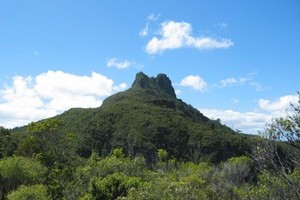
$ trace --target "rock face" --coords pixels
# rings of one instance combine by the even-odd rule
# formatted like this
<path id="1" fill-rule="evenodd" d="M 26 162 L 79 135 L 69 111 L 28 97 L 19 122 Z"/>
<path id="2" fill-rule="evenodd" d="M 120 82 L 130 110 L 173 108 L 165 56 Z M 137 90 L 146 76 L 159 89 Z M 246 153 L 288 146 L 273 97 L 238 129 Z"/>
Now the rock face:
<path id="1" fill-rule="evenodd" d="M 174 88 L 172 86 L 171 80 L 164 74 L 158 74 L 156 78 L 152 77 L 148 77 L 148 76 L 141 72 L 140 72 L 138 73 L 137 74 L 135 80 L 132 85 L 132 88 L 137 89 L 148 89 L 157 90 L 164 93 L 168 94 L 175 98 L 176 98 L 176 96 Z"/>

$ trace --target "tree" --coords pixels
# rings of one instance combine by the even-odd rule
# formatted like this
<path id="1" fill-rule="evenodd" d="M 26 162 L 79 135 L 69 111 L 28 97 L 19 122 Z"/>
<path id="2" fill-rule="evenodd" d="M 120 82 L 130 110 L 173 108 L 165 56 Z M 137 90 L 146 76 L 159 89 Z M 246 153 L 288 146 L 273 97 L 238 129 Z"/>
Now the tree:
<path id="1" fill-rule="evenodd" d="M 243 187 L 250 177 L 250 173 L 252 166 L 252 160 L 248 157 L 242 156 L 240 157 L 234 157 L 229 159 L 225 162 L 218 165 L 213 168 L 211 176 L 207 180 L 211 189 L 210 196 L 218 197 L 215 199 L 236 199 L 233 189 Z"/>
<path id="2" fill-rule="evenodd" d="M 47 194 L 47 190 L 46 186 L 39 184 L 38 185 L 26 186 L 21 186 L 16 190 L 13 191 L 8 194 L 7 199 L 10 200 L 29 200 L 27 199 L 36 200 L 50 200 L 50 199 Z"/>
<path id="3" fill-rule="evenodd" d="M 0 126 L 0 159 L 6 156 L 11 156 L 16 148 L 17 144 L 16 138 L 13 137 L 10 130 Z"/>
<path id="4" fill-rule="evenodd" d="M 56 119 L 48 119 L 43 121 L 37 122 L 33 122 L 28 125 L 28 134 L 20 143 L 16 153 L 18 155 L 29 157 L 36 157 L 44 164 L 48 167 L 61 167 L 69 165 L 71 166 L 76 164 L 77 158 L 76 151 L 78 140 L 77 135 L 70 133 L 61 133 L 60 129 L 63 125 L 63 123 Z"/>
<path id="5" fill-rule="evenodd" d="M 85 197 L 83 199 L 103 199 L 115 198 L 115 195 L 120 196 L 125 195 L 132 186 L 135 188 L 135 182 L 143 179 L 146 174 L 146 163 L 144 158 L 139 156 L 134 158 L 124 156 L 122 148 L 117 148 L 112 151 L 111 155 L 101 159 L 99 157 L 96 153 L 92 153 L 92 156 L 89 158 L 84 166 L 79 166 L 76 170 L 73 181 L 69 182 L 64 191 L 64 197 L 67 199 L 81 199 L 81 197 Z"/>
<path id="6" fill-rule="evenodd" d="M 142 182 L 141 178 L 137 177 L 131 177 L 127 176 L 122 173 L 115 173 L 102 178 L 94 178 L 91 180 L 89 192 L 96 199 L 106 199 L 110 200 L 116 199 L 120 197 L 126 196 L 129 190 L 134 188 L 138 188 L 142 183 Z"/>
<path id="7" fill-rule="evenodd" d="M 199 163 L 203 154 L 203 150 L 202 137 L 204 131 L 199 132 L 201 133 L 197 133 L 197 132 L 192 134 L 189 140 L 188 146 L 189 154 L 189 159 L 195 163 Z"/>
<path id="8" fill-rule="evenodd" d="M 168 154 L 166 150 L 162 149 L 158 149 L 157 155 L 158 153 L 157 157 L 158 155 L 158 160 L 161 162 L 166 162 L 167 160 Z"/>
<path id="9" fill-rule="evenodd" d="M 281 195 L 287 195 L 282 197 L 282 199 L 290 199 L 289 194 L 294 194 L 297 199 L 300 199 L 300 127 L 300 93 L 298 93 L 299 97 L 298 103 L 297 105 L 291 104 L 293 112 L 292 114 L 287 112 L 286 117 L 282 117 L 274 119 L 272 123 L 268 124 L 266 130 L 261 133 L 262 138 L 256 147 L 255 146 L 252 152 L 252 157 L 256 162 L 259 171 L 269 171 L 268 176 L 265 176 L 265 182 L 268 181 L 268 185 L 273 185 L 276 189 L 273 191 L 280 191 Z M 274 177 L 279 178 L 282 184 L 275 185 Z M 281 185 L 284 184 L 284 186 L 279 188 L 278 185 Z"/>
<path id="10" fill-rule="evenodd" d="M 7 157 L 0 160 L 0 192 L 2 199 L 6 199 L 6 197 L 7 193 L 17 188 L 21 185 L 23 184 L 28 185 L 33 184 L 40 183 L 43 181 L 45 173 L 46 173 L 46 168 L 35 159 L 30 158 L 18 157 Z"/>
<path id="11" fill-rule="evenodd" d="M 171 170 L 166 170 L 157 172 L 151 171 L 143 184 L 138 188 L 134 190 L 130 190 L 126 198 L 124 198 L 129 200 L 143 199 L 187 199 L 191 200 L 202 199 L 213 199 L 208 196 L 208 186 L 206 180 L 211 179 L 208 177 L 211 172 L 211 167 L 207 163 L 203 163 L 197 164 L 190 162 L 186 163 L 178 163 L 178 167 Z"/>
<path id="12" fill-rule="evenodd" d="M 76 168 L 81 162 L 80 157 L 76 154 L 77 146 L 79 140 L 78 135 L 71 133 L 62 133 L 60 129 L 63 125 L 63 123 L 56 119 L 52 118 L 38 122 L 33 122 L 28 125 L 28 132 L 25 138 L 21 141 L 16 154 L 19 155 L 36 158 L 43 164 L 47 167 L 47 173 L 45 179 L 45 185 L 47 185 L 48 193 L 52 199 L 59 199 L 63 196 L 63 192 L 66 184 L 73 178 L 73 174 Z"/>

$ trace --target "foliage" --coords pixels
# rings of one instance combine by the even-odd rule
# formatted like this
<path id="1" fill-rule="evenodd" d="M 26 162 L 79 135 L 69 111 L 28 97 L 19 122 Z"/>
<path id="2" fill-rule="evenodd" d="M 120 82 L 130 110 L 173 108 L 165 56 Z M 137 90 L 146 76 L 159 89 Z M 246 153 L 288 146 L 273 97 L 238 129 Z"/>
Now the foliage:
<path id="1" fill-rule="evenodd" d="M 54 119 L 47 119 L 49 120 L 45 120 L 38 123 L 33 122 L 28 125 L 28 128 L 29 132 L 30 132 L 42 135 L 42 136 L 40 137 L 44 137 L 48 139 L 52 137 L 52 134 L 56 134 L 59 129 L 60 129 L 63 124 L 61 121 Z M 44 133 L 47 133 L 43 135 L 42 134 Z"/>
<path id="2" fill-rule="evenodd" d="M 261 175 L 261 179 L 265 186 L 268 187 L 270 192 L 271 198 L 278 197 L 278 199 L 300 199 L 300 183 L 299 179 L 300 163 L 300 97 L 300 93 L 299 98 L 298 105 L 292 105 L 294 113 L 287 113 L 287 116 L 274 119 L 272 123 L 268 125 L 265 131 L 261 134 L 263 139 L 254 148 L 252 152 L 252 156 L 256 163 L 256 167 L 261 171 L 265 172 Z M 273 189 L 271 190 L 270 185 Z"/>
<path id="3" fill-rule="evenodd" d="M 253 164 L 253 160 L 245 156 L 229 158 L 226 162 L 215 165 L 204 162 L 197 163 L 189 162 L 176 161 L 166 158 L 165 162 L 159 161 L 156 165 L 151 167 L 147 165 L 143 157 L 130 158 L 122 154 L 122 149 L 115 149 L 109 157 L 101 158 L 95 153 L 80 166 L 72 170 L 67 168 L 51 170 L 47 178 L 53 181 L 47 183 L 43 181 L 42 175 L 29 175 L 22 179 L 29 180 L 21 182 L 9 190 L 8 198 L 17 199 L 21 196 L 29 196 L 35 199 L 126 199 L 238 199 L 248 200 L 257 199 L 297 199 L 297 197 L 277 175 L 264 170 L 262 173 L 252 171 Z M 300 182 L 299 171 L 293 171 L 289 176 L 290 180 L 295 184 Z M 30 174 L 35 173 L 39 173 L 40 169 L 30 167 L 30 169 L 26 169 Z M 14 177 L 16 173 L 9 171 L 9 175 Z M 169 166 L 167 168 L 161 168 L 162 163 Z M 257 173 L 257 180 L 254 178 L 253 173 Z M 14 182 L 6 179 L 4 183 Z M 7 167 L 13 165 L 7 165 L 6 171 L 12 169 Z M 0 161 L 8 160 L 13 158 L 6 158 Z M 166 153 L 162 148 L 160 151 Z M 4 172 L 3 167 L 0 171 Z M 20 158 L 27 160 L 29 158 Z"/>
<path id="4" fill-rule="evenodd" d="M 101 156 L 108 156 L 114 148 L 123 148 L 124 154 L 134 157 L 137 155 L 143 155 L 148 163 L 155 163 L 157 160 L 157 149 L 165 149 L 168 153 L 168 157 L 183 161 L 193 160 L 195 162 L 208 161 L 216 164 L 231 157 L 243 155 L 250 150 L 250 147 L 253 142 L 252 137 L 244 134 L 239 134 L 227 127 L 221 124 L 219 120 L 211 120 L 205 116 L 196 109 L 179 99 L 177 99 L 170 81 L 165 75 L 159 75 L 155 78 L 150 78 L 140 72 L 134 82 L 132 87 L 125 92 L 121 92 L 111 96 L 104 101 L 101 107 L 92 109 L 72 109 L 52 119 L 63 122 L 59 132 L 66 133 L 76 133 L 77 138 L 79 138 L 76 151 L 80 156 L 89 157 L 92 152 L 96 152 Z"/>
<path id="5" fill-rule="evenodd" d="M 0 192 L 3 200 L 6 196 L 8 192 L 13 190 L 20 186 L 21 185 L 27 185 L 39 183 L 43 182 L 44 176 L 46 172 L 46 168 L 39 163 L 36 159 L 20 157 L 7 157 L 0 160 Z"/>
<path id="6" fill-rule="evenodd" d="M 69 167 L 65 167 L 61 169 L 58 168 L 50 169 L 47 175 L 47 179 L 45 182 L 45 183 L 47 186 L 48 193 L 52 200 L 53 199 L 61 199 L 62 196 L 64 196 L 64 192 L 66 188 L 66 184 L 67 186 L 71 180 L 72 182 L 74 179 L 74 173 L 75 169 L 72 169 L 70 165 Z"/>
<path id="7" fill-rule="evenodd" d="M 203 188 L 203 185 L 201 179 L 199 182 L 196 178 L 197 181 L 188 181 L 168 182 L 164 180 L 160 179 L 155 181 L 145 183 L 142 187 L 137 190 L 133 190 L 129 193 L 128 197 L 123 199 L 148 199 L 152 200 L 159 199 L 194 199 L 207 199 L 208 197 L 206 194 L 205 188 Z"/>
<path id="8" fill-rule="evenodd" d="M 76 151 L 79 138 L 75 134 L 71 133 L 61 133 L 60 129 L 62 126 L 62 122 L 56 119 L 48 119 L 40 122 L 33 122 L 28 125 L 28 132 L 26 136 L 24 136 L 20 143 L 16 152 L 16 155 L 36 158 L 38 160 L 47 167 L 47 172 L 45 178 L 45 185 L 47 185 L 47 189 L 49 196 L 53 199 L 58 199 L 64 194 L 62 194 L 68 182 L 72 180 L 75 169 L 81 162 L 81 158 L 77 155 Z"/>
<path id="9" fill-rule="evenodd" d="M 79 138 L 75 134 L 71 133 L 66 133 L 64 134 L 59 132 L 63 124 L 62 122 L 56 119 L 48 119 L 40 122 L 33 122 L 28 125 L 28 133 L 21 141 L 16 152 L 17 155 L 30 157 L 33 156 L 37 158 L 44 164 L 49 167 L 61 167 L 65 165 L 76 165 L 77 158 L 76 151 Z"/>
<path id="10" fill-rule="evenodd" d="M 6 156 L 12 156 L 15 149 L 16 149 L 17 143 L 18 142 L 16 137 L 13 136 L 10 130 L 0 126 L 0 159 Z"/>
<path id="11" fill-rule="evenodd" d="M 94 154 L 89 158 L 84 166 L 78 167 L 74 175 L 74 181 L 69 182 L 68 186 L 65 189 L 64 194 L 71 199 L 79 199 L 80 197 L 84 198 L 93 197 L 102 195 L 98 192 L 103 190 L 110 185 L 102 186 L 109 183 L 113 184 L 115 179 L 122 181 L 124 177 L 129 181 L 138 180 L 142 180 L 147 175 L 145 159 L 141 157 L 137 157 L 132 159 L 124 156 L 122 153 L 122 149 L 115 149 L 111 155 L 105 158 L 101 159 L 95 154 Z M 127 191 L 129 182 L 123 181 L 121 188 L 115 190 L 117 194 L 124 194 L 119 191 Z M 110 195 L 112 195 L 112 190 Z"/>
<path id="12" fill-rule="evenodd" d="M 25 186 L 23 185 L 18 188 L 18 189 L 13 191 L 8 194 L 7 199 L 10 200 L 29 200 L 27 199 L 34 200 L 50 200 L 50 199 L 47 194 L 47 190 L 46 186 L 42 185 L 37 185 Z"/>
<path id="13" fill-rule="evenodd" d="M 168 155 L 167 151 L 162 149 L 158 149 L 158 160 L 161 162 L 166 162 L 167 161 L 167 157 Z"/>
<path id="14" fill-rule="evenodd" d="M 284 180 L 280 178 L 275 174 L 273 174 L 267 171 L 262 171 L 260 175 L 258 177 L 258 181 L 256 185 L 253 185 L 247 184 L 242 187 L 238 188 L 234 188 L 234 192 L 240 199 L 245 200 L 254 200 L 269 199 L 282 200 L 289 199 L 294 200 L 299 199 L 296 192 L 295 194 L 292 189 Z M 294 173 L 288 175 L 293 181 L 293 183 L 299 183 L 300 179 L 298 172 L 292 172 Z"/>
<path id="15" fill-rule="evenodd" d="M 300 199 L 299 190 L 300 186 L 299 147 L 299 113 L 300 107 L 293 105 L 295 113 L 289 115 L 285 118 L 274 119 L 273 123 L 269 125 L 261 138 L 238 133 L 221 124 L 220 120 L 210 120 L 196 109 L 177 98 L 170 81 L 164 74 L 154 78 L 150 78 L 143 74 L 138 74 L 135 82 L 129 90 L 114 95 L 106 99 L 101 107 L 92 109 L 73 109 L 53 118 L 31 123 L 26 127 L 9 130 L 0 127 L 0 192 L 2 200 L 11 199 L 115 199 L 235 199 L 239 200 L 272 199 Z"/>
<path id="16" fill-rule="evenodd" d="M 135 177 L 129 177 L 125 175 L 122 173 L 115 173 L 102 178 L 93 178 L 91 181 L 88 195 L 91 194 L 94 199 L 106 199 L 110 200 L 116 199 L 119 197 L 126 196 L 129 190 L 139 187 L 142 183 L 141 178 Z"/>
<path id="17" fill-rule="evenodd" d="M 221 199 L 223 198 L 228 199 L 232 199 L 236 198 L 234 191 L 235 188 L 239 188 L 243 186 L 248 182 L 249 182 L 253 181 L 250 179 L 251 174 L 250 174 L 252 166 L 252 161 L 249 157 L 244 156 L 238 157 L 231 158 L 225 162 L 219 165 L 221 166 L 214 168 L 212 175 L 212 181 L 210 182 L 210 186 L 213 194 Z"/>
<path id="18" fill-rule="evenodd" d="M 237 133 L 229 128 L 221 124 L 220 120 L 211 120 L 196 109 L 177 98 L 170 80 L 166 75 L 160 74 L 155 78 L 149 77 L 142 73 L 139 73 L 131 88 L 126 91 L 118 93 L 107 98 L 99 108 L 87 109 L 74 108 L 56 117 L 38 122 L 30 123 L 27 127 L 29 134 L 25 134 L 18 146 L 17 155 L 26 156 L 38 155 L 42 162 L 49 166 L 54 165 L 54 160 L 56 160 L 56 165 L 68 162 L 75 159 L 63 160 L 70 156 L 62 156 L 71 151 L 64 151 L 66 145 L 73 146 L 77 155 L 87 158 L 94 152 L 98 153 L 102 157 L 108 156 L 114 148 L 122 148 L 124 155 L 128 155 L 134 157 L 138 155 L 143 155 L 147 162 L 153 164 L 157 161 L 158 157 L 157 150 L 162 148 L 168 152 L 168 158 L 184 161 L 192 160 L 197 163 L 203 161 L 207 161 L 216 164 L 226 160 L 231 157 L 244 155 L 249 151 L 253 142 L 253 137 L 243 134 Z M 73 134 L 69 143 L 62 142 L 68 133 Z M 21 128 L 12 131 L 17 132 L 25 131 Z M 60 157 L 61 161 L 57 162 Z"/>

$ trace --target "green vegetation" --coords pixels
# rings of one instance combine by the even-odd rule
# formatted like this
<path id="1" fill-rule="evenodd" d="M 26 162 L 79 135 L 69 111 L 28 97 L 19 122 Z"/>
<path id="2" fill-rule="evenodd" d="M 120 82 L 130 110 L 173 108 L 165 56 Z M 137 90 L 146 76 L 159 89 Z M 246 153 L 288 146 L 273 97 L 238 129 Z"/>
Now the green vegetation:
<path id="1" fill-rule="evenodd" d="M 28 185 L 38 183 L 43 181 L 43 178 L 46 173 L 46 167 L 44 166 L 35 159 L 34 158 L 16 157 L 6 157 L 0 160 L 0 191 L 2 198 L 3 199 L 4 199 L 8 192 L 18 188 L 19 186 L 24 185 Z"/>
<path id="2" fill-rule="evenodd" d="M 7 197 L 8 200 L 26 200 L 30 199 L 39 200 L 50 200 L 47 193 L 47 187 L 43 185 L 38 185 L 26 186 L 22 185 L 16 190 L 11 192 Z"/>
<path id="3" fill-rule="evenodd" d="M 80 142 L 78 152 L 84 157 L 89 157 L 92 151 L 96 152 L 101 156 L 107 156 L 115 148 L 122 148 L 125 154 L 134 157 L 137 155 L 143 155 L 148 163 L 155 163 L 156 155 L 158 149 L 163 149 L 167 151 L 170 158 L 186 161 L 192 160 L 195 162 L 206 161 L 216 163 L 227 160 L 230 157 L 243 155 L 250 150 L 252 144 L 255 138 L 244 134 L 239 134 L 227 127 L 221 124 L 219 120 L 211 120 L 206 117 L 196 109 L 176 98 L 176 96 L 170 80 L 163 74 L 158 75 L 157 78 L 150 78 L 139 72 L 132 86 L 129 90 L 114 95 L 106 99 L 100 108 L 92 109 L 72 109 L 54 118 L 64 123 L 61 129 L 63 133 L 69 132 L 74 133 L 80 138 Z"/>
<path id="4" fill-rule="evenodd" d="M 56 117 L 32 123 L 25 127 L 11 130 L 0 127 L 0 195 L 2 200 L 11 199 L 87 199 L 192 199 L 240 199 L 244 200 L 277 199 L 300 199 L 300 144 L 300 105 L 293 105 L 295 113 L 284 118 L 275 119 L 273 123 L 267 126 L 261 137 L 256 137 L 238 133 L 221 124 L 219 120 L 210 120 L 192 107 L 177 99 L 170 81 L 165 75 L 161 74 L 156 78 L 150 78 L 140 72 L 137 77 L 131 89 L 112 96 L 105 100 L 101 108 L 91 109 L 72 109 Z"/>

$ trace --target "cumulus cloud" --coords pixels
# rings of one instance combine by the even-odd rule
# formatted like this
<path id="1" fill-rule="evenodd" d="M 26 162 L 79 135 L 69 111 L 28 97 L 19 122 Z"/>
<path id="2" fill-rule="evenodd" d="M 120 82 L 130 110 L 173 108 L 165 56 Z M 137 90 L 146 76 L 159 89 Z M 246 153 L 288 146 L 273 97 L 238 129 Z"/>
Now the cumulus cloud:
<path id="1" fill-rule="evenodd" d="M 117 92 L 124 90 L 128 88 L 128 85 L 126 83 L 122 83 L 118 85 L 113 87 L 113 89 L 116 93 Z"/>
<path id="2" fill-rule="evenodd" d="M 190 47 L 200 49 L 212 49 L 227 48 L 233 45 L 233 42 L 229 39 L 218 39 L 210 37 L 196 37 L 192 36 L 192 27 L 189 23 L 185 22 L 166 21 L 161 24 L 161 28 L 159 32 L 160 38 L 154 37 L 150 40 L 146 46 L 146 53 L 153 54 L 160 53 L 166 50 L 176 49 L 184 47 Z"/>
<path id="3" fill-rule="evenodd" d="M 0 90 L 0 125 L 7 127 L 13 127 L 17 125 L 21 125 L 33 120 L 37 118 L 46 117 L 49 115 L 54 114 L 52 110 L 46 110 L 42 107 L 44 107 L 44 103 L 37 93 L 32 87 L 32 83 L 33 81 L 31 77 L 26 77 L 26 78 L 19 76 L 15 76 L 13 79 L 13 83 L 11 87 L 7 86 L 2 90 Z"/>
<path id="4" fill-rule="evenodd" d="M 275 101 L 271 101 L 266 99 L 259 99 L 258 103 L 260 108 L 263 110 L 272 112 L 279 111 L 284 111 L 290 108 L 291 108 L 291 103 L 294 104 L 296 104 L 298 101 L 298 95 L 285 95 L 287 96 L 283 96 L 276 100 Z"/>
<path id="5" fill-rule="evenodd" d="M 118 69 L 125 69 L 131 67 L 135 67 L 139 68 L 143 67 L 143 66 L 139 64 L 134 61 L 124 60 L 120 60 L 114 57 L 115 58 L 111 58 L 107 60 L 107 66 L 110 67 L 114 67 Z"/>
<path id="6" fill-rule="evenodd" d="M 89 95 L 106 96 L 112 93 L 112 89 L 113 81 L 110 79 L 100 74 L 93 72 L 91 76 L 80 76 L 63 72 L 64 71 L 49 71 L 39 75 L 35 79 L 36 83 L 34 86 L 34 88 L 41 97 L 47 98 L 51 98 L 68 95 L 72 96 L 77 95 Z"/>
<path id="7" fill-rule="evenodd" d="M 272 117 L 272 115 L 263 113 L 255 112 L 240 112 L 231 110 L 209 109 L 200 109 L 200 113 L 201 111 L 206 117 L 217 119 L 215 118 L 220 118 L 222 123 L 234 129 L 242 130 L 242 131 L 246 133 L 257 134 L 257 131 L 262 130 L 264 129 L 265 125 L 271 121 Z"/>
<path id="8" fill-rule="evenodd" d="M 220 118 L 222 123 L 232 128 L 241 130 L 246 133 L 257 134 L 257 131 L 261 131 L 265 129 L 267 124 L 271 123 L 272 119 L 280 117 L 286 117 L 287 113 L 291 115 L 294 111 L 290 105 L 291 103 L 297 105 L 298 99 L 299 99 L 298 95 L 287 95 L 279 98 L 273 101 L 265 99 L 261 99 L 257 102 L 260 109 L 252 112 L 244 112 L 234 111 L 230 109 L 226 110 L 218 109 L 206 109 L 204 108 L 200 110 L 203 114 L 210 118 Z"/>
<path id="9" fill-rule="evenodd" d="M 189 86 L 195 89 L 196 90 L 202 91 L 207 89 L 207 84 L 204 80 L 204 79 L 197 75 L 193 76 L 195 75 L 191 75 L 187 76 L 181 80 L 180 85 L 183 86 Z"/>
<path id="10" fill-rule="evenodd" d="M 30 77 L 15 76 L 12 80 L 12 85 L 6 87 L 0 90 L 0 125 L 9 128 L 26 124 L 30 122 L 56 115 L 72 107 L 80 107 L 84 108 L 101 106 L 103 98 L 117 91 L 124 90 L 128 86 L 124 83 L 115 86 L 113 80 L 94 72 L 89 76 L 81 76 L 67 73 L 60 71 L 49 71 L 34 77 Z"/>

